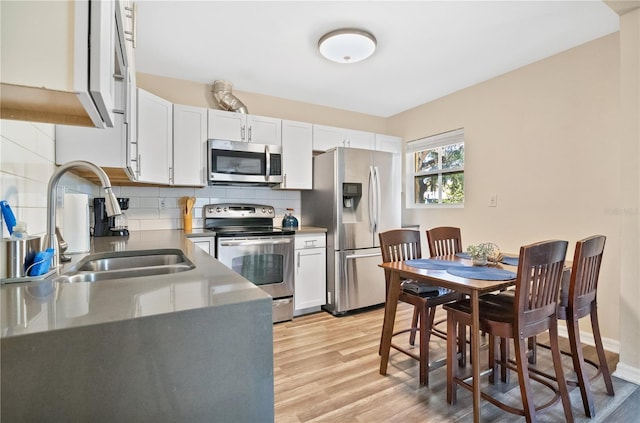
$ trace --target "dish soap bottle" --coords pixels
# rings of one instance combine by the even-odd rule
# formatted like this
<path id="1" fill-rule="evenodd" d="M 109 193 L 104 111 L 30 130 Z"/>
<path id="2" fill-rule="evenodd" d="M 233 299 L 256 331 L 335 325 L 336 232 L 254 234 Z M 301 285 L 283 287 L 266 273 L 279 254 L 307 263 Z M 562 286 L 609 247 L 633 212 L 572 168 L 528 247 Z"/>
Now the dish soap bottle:
<path id="1" fill-rule="evenodd" d="M 297 228 L 298 226 L 298 222 L 297 218 L 292 215 L 292 214 L 294 210 L 293 208 L 288 208 L 286 209 L 288 214 L 283 218 L 282 223 L 282 227 L 285 228 Z"/>
<path id="2" fill-rule="evenodd" d="M 11 239 L 27 239 L 28 236 L 27 231 L 27 226 L 26 222 L 22 221 L 18 221 L 13 228 L 13 230 L 11 235 Z"/>

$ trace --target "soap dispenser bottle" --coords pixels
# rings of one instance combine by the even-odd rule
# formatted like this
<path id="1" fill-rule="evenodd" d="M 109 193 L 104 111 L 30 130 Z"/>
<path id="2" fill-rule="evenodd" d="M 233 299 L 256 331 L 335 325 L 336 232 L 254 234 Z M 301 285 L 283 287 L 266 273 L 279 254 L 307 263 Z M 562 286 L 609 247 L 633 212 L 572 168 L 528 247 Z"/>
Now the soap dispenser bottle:
<path id="1" fill-rule="evenodd" d="M 297 218 L 292 215 L 292 214 L 294 210 L 293 208 L 288 208 L 286 209 L 288 214 L 286 214 L 282 221 L 282 227 L 285 228 L 297 228 L 298 226 L 298 222 Z"/>

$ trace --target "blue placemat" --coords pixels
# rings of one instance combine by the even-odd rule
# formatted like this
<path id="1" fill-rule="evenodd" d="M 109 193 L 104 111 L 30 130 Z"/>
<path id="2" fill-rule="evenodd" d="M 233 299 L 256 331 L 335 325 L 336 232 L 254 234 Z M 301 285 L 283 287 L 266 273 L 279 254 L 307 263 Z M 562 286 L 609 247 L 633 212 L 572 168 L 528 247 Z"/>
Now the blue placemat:
<path id="1" fill-rule="evenodd" d="M 405 263 L 409 266 L 423 269 L 438 270 L 445 270 L 452 267 L 463 267 L 464 264 L 457 262 L 448 260 L 432 259 L 414 259 L 412 260 L 407 260 Z"/>
<path id="2" fill-rule="evenodd" d="M 508 265 L 514 266 L 518 266 L 518 257 L 503 257 L 503 260 L 502 258 L 501 263 Z"/>
<path id="3" fill-rule="evenodd" d="M 499 269 L 475 266 L 474 267 L 466 266 L 464 267 L 456 267 L 448 268 L 447 272 L 453 275 L 471 279 L 488 280 L 498 281 L 505 280 L 510 280 L 516 278 L 516 273 L 508 271 L 503 269 Z"/>

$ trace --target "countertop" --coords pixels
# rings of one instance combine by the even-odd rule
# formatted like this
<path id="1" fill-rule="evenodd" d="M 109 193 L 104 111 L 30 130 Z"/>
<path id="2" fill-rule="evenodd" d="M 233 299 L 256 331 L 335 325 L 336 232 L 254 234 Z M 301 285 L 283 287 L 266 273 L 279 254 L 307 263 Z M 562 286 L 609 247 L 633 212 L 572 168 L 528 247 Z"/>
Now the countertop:
<path id="1" fill-rule="evenodd" d="M 55 275 L 41 281 L 4 284 L 0 287 L 1 331 L 2 338 L 139 318 L 154 315 L 221 306 L 270 298 L 263 291 L 222 264 L 189 241 L 187 236 L 210 236 L 212 232 L 186 234 L 181 230 L 133 231 L 127 239 L 115 237 L 92 238 L 89 253 L 70 255 L 72 262 L 64 264 L 61 273 L 90 253 L 166 248 L 180 249 L 195 265 L 194 269 L 172 274 L 79 283 L 62 283 L 54 282 Z"/>
<path id="2" fill-rule="evenodd" d="M 272 301 L 266 293 L 220 263 L 186 238 L 182 230 L 132 232 L 128 239 L 105 237 L 92 240 L 91 252 L 123 251 L 168 248 L 181 249 L 197 268 L 191 270 L 165 275 L 83 283 L 56 283 L 51 280 L 5 284 L 0 289 L 2 330 L 0 372 L 2 399 L 0 413 L 3 421 L 74 422 L 110 423 L 115 422 L 273 422 L 274 410 Z M 73 255 L 76 264 L 84 255 Z"/>

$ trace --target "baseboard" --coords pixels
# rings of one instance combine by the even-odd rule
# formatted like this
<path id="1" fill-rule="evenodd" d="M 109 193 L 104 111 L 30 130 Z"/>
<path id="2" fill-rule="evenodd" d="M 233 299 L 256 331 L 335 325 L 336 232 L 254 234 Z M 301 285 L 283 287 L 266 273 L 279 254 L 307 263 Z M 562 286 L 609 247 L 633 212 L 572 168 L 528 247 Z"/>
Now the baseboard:
<path id="1" fill-rule="evenodd" d="M 603 348 L 608 351 L 618 354 L 620 348 L 619 341 L 608 338 L 602 338 Z M 587 345 L 595 346 L 595 342 L 592 333 L 580 331 L 580 342 Z M 568 338 L 568 332 L 566 327 L 562 325 L 558 325 L 558 335 L 565 338 Z"/>
<path id="2" fill-rule="evenodd" d="M 620 362 L 618 362 L 616 370 L 611 374 L 616 377 L 638 385 L 640 385 L 640 368 L 632 367 Z"/>

